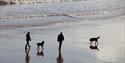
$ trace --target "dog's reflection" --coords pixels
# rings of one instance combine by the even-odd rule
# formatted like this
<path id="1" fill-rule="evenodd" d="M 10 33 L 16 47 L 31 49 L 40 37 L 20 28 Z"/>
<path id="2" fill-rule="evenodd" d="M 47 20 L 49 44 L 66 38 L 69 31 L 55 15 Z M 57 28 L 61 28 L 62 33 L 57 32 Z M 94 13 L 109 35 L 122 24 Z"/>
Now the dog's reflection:
<path id="1" fill-rule="evenodd" d="M 99 50 L 99 49 L 97 44 L 92 45 L 94 44 L 90 44 L 89 48 L 92 49 Z"/>
<path id="2" fill-rule="evenodd" d="M 57 63 L 63 63 L 63 58 L 61 54 L 61 50 L 58 51 Z"/>
<path id="3" fill-rule="evenodd" d="M 45 49 L 41 48 L 37 48 L 37 56 L 44 56 L 44 52 L 42 51 Z"/>
<path id="4" fill-rule="evenodd" d="M 25 63 L 30 63 L 30 60 L 31 56 L 29 54 L 30 48 L 26 48 L 28 49 L 25 49 L 25 55 L 26 53 L 25 58 Z"/>

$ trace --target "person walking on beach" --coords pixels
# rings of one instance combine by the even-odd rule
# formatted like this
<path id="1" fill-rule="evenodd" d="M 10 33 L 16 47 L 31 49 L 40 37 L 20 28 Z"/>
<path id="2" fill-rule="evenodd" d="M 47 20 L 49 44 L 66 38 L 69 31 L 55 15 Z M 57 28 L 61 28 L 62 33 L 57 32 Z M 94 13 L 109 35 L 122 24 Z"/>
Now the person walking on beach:
<path id="1" fill-rule="evenodd" d="M 27 42 L 25 46 L 25 49 L 27 49 L 27 44 L 30 49 L 29 41 L 31 41 L 30 34 L 30 33 L 29 31 L 26 35 L 26 42 Z"/>
<path id="2" fill-rule="evenodd" d="M 57 40 L 59 43 L 59 50 L 61 50 L 62 41 L 64 41 L 64 37 L 62 33 L 62 32 L 58 35 Z"/>

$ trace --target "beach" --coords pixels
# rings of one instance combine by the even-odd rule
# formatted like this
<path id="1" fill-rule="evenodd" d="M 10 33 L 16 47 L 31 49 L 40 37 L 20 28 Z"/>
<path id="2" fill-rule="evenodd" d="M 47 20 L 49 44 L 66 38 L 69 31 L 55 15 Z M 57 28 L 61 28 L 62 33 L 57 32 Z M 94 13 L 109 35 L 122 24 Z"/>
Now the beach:
<path id="1" fill-rule="evenodd" d="M 5 6 L 0 7 L 0 59 L 0 63 L 124 63 L 125 61 L 125 18 L 124 7 L 123 0 L 120 0 L 120 3 L 115 5 L 116 4 L 112 5 L 112 9 L 107 8 L 108 6 L 106 6 L 103 9 L 100 7 L 93 6 L 92 8 L 90 7 L 93 5 L 88 5 L 86 4 L 89 3 L 96 4 L 91 2 L 87 2 L 85 4 L 81 4 L 82 5 L 86 5 L 83 9 L 79 8 L 80 4 L 74 7 L 75 6 L 71 6 L 80 2 L 75 3 L 75 2 L 70 3 L 70 2 L 66 3 L 42 4 L 36 4 L 32 5 L 28 4 Z M 26 38 L 25 36 L 27 32 L 30 32 L 31 37 L 32 41 L 30 43 L 31 47 L 28 54 L 27 54 L 25 50 Z M 97 37 L 100 36 L 100 38 L 98 41 L 98 50 L 96 49 L 90 49 L 90 43 L 89 39 L 93 37 Z M 61 51 L 58 51 L 59 44 L 57 41 L 57 37 L 60 32 L 63 32 L 64 38 Z M 44 49 L 40 55 L 38 54 L 37 47 L 36 43 L 41 42 L 45 40 Z M 104 1 L 104 4 L 99 4 L 98 2 L 98 5 L 102 5 L 107 4 Z M 99 8 L 100 11 L 95 12 L 94 10 L 96 10 Z M 87 6 L 89 7 L 92 9 L 90 10 L 88 10 Z M 118 0 L 112 0 L 111 1 L 115 2 Z M 105 10 L 105 11 L 102 12 L 102 10 Z"/>

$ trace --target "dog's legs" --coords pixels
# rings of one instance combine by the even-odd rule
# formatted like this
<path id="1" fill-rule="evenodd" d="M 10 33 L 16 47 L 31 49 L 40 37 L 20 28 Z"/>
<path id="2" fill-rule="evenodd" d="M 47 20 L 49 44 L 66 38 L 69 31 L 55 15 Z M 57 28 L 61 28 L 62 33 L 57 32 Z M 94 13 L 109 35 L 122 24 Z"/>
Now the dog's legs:
<path id="1" fill-rule="evenodd" d="M 90 45 L 91 45 L 93 41 L 90 41 Z"/>
<path id="2" fill-rule="evenodd" d="M 38 50 L 39 48 L 39 44 L 37 48 Z"/>
<path id="3" fill-rule="evenodd" d="M 44 47 L 42 46 L 41 47 L 44 51 Z"/>
<path id="4" fill-rule="evenodd" d="M 98 45 L 98 41 L 95 41 L 95 45 Z"/>
<path id="5" fill-rule="evenodd" d="M 98 45 L 98 40 L 97 42 L 97 47 Z"/>
<path id="6" fill-rule="evenodd" d="M 98 41 L 95 41 L 95 46 L 97 42 Z"/>

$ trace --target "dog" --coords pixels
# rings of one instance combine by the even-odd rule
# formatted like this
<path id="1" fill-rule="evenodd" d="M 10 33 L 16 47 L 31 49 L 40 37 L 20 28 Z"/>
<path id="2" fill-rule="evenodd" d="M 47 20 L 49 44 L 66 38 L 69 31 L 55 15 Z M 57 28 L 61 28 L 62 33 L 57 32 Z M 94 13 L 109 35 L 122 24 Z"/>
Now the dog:
<path id="1" fill-rule="evenodd" d="M 41 46 L 44 50 L 44 43 L 46 42 L 43 41 L 40 43 L 35 44 L 37 45 L 37 49 L 38 48 Z"/>
<path id="2" fill-rule="evenodd" d="M 89 39 L 90 43 L 90 44 L 94 41 L 96 41 L 94 42 L 98 44 L 98 39 L 101 37 L 99 36 L 95 38 L 91 38 Z"/>

